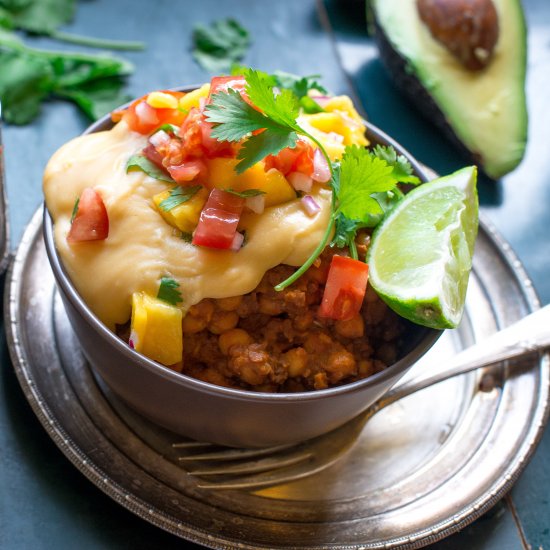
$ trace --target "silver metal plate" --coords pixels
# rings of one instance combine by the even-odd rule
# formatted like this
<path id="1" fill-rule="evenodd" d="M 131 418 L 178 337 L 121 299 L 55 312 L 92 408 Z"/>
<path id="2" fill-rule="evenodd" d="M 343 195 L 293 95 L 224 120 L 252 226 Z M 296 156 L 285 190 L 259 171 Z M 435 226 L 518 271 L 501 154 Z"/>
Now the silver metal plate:
<path id="1" fill-rule="evenodd" d="M 142 518 L 178 536 L 212 548 L 395 548 L 417 548 L 445 537 L 477 518 L 506 492 L 521 473 L 540 438 L 548 413 L 550 369 L 548 355 L 491 369 L 497 387 L 490 391 L 479 391 L 480 372 L 449 380 L 384 409 L 365 426 L 357 443 L 337 464 L 311 478 L 254 492 L 205 490 L 177 464 L 177 450 L 171 446 L 179 437 L 154 426 L 126 408 L 97 380 L 82 356 L 55 289 L 41 235 L 41 214 L 39 210 L 28 226 L 8 276 L 5 309 L 8 343 L 19 381 L 30 404 L 50 436 L 78 469 L 104 492 Z M 456 331 L 447 331 L 425 358 L 411 370 L 411 377 L 421 369 L 435 369 L 458 350 L 521 318 L 539 305 L 531 283 L 508 244 L 482 220 L 463 324 Z"/>

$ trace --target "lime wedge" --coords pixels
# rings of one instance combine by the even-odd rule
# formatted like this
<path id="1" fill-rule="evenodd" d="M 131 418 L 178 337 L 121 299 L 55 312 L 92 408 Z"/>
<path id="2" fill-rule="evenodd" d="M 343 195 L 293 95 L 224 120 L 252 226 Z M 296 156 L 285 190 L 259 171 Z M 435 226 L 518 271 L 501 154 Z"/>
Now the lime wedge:
<path id="1" fill-rule="evenodd" d="M 416 323 L 438 329 L 455 328 L 459 323 L 462 316 L 478 224 L 477 167 L 467 167 L 452 174 L 422 185 L 414 189 L 405 196 L 374 231 L 368 255 L 370 283 L 385 302 L 400 315 Z"/>

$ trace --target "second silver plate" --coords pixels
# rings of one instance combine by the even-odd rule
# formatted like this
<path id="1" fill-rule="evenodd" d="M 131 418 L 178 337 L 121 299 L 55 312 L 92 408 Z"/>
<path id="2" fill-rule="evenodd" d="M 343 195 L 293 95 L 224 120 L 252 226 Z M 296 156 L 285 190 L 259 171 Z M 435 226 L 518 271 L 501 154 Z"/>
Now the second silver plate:
<path id="1" fill-rule="evenodd" d="M 331 468 L 303 480 L 253 492 L 235 491 L 215 492 L 199 488 L 199 480 L 178 466 L 177 436 L 155 427 L 127 409 L 97 380 L 81 353 L 55 289 L 42 240 L 40 210 L 27 229 L 9 275 L 5 309 L 8 340 L 17 375 L 28 401 L 52 439 L 81 472 L 115 500 L 144 519 L 183 538 L 214 548 L 367 548 L 420 547 L 456 531 L 486 511 L 513 485 L 539 441 L 547 417 L 550 367 L 547 356 L 491 369 L 497 387 L 488 392 L 479 390 L 480 372 L 462 376 L 418 393 L 383 410 L 366 425 L 353 449 Z M 464 320 L 459 329 L 447 332 L 423 360 L 411 370 L 411 377 L 421 369 L 436 369 L 455 352 L 510 324 L 538 306 L 538 300 L 521 265 L 508 246 L 486 222 L 481 224 Z"/>

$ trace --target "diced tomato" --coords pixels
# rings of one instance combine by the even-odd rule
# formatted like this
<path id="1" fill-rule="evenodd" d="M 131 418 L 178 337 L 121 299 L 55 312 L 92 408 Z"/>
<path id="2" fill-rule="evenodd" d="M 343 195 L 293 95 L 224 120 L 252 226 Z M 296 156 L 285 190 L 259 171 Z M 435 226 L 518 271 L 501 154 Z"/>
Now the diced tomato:
<path id="1" fill-rule="evenodd" d="M 208 158 L 221 157 L 234 157 L 236 153 L 234 145 L 230 142 L 226 141 L 220 141 L 215 138 L 211 137 L 211 133 L 213 125 L 204 118 L 200 122 L 202 144 L 205 154 Z"/>
<path id="2" fill-rule="evenodd" d="M 228 89 L 232 89 L 240 93 L 242 98 L 251 105 L 251 103 L 245 89 L 246 85 L 246 81 L 244 77 L 239 75 L 233 75 L 231 76 L 217 76 L 212 78 L 210 86 L 210 90 L 208 98 L 208 102 L 210 102 L 211 96 L 217 93 L 223 92 L 227 92 Z"/>
<path id="3" fill-rule="evenodd" d="M 167 170 L 171 177 L 178 183 L 183 183 L 190 182 L 201 174 L 205 176 L 207 171 L 207 167 L 203 161 L 199 159 L 185 161 L 182 165 L 168 166 Z"/>
<path id="4" fill-rule="evenodd" d="M 152 144 L 148 144 L 142 151 L 143 155 L 148 158 L 151 162 L 160 168 L 164 168 L 163 163 L 163 157 Z"/>
<path id="5" fill-rule="evenodd" d="M 169 123 L 177 125 L 181 124 L 186 114 L 177 109 L 165 108 L 155 108 L 147 103 L 148 94 L 144 96 L 134 101 L 123 114 L 122 117 L 127 123 L 131 130 L 145 135 L 151 133 L 163 124 Z M 177 100 L 184 95 L 180 92 L 164 91 L 162 92 L 174 96 Z"/>
<path id="6" fill-rule="evenodd" d="M 209 197 L 201 213 L 199 221 L 194 233 L 192 242 L 196 245 L 220 249 L 229 249 L 233 246 L 237 228 L 242 210 L 244 206 L 244 199 L 233 194 L 219 189 L 213 189 L 210 193 Z"/>
<path id="7" fill-rule="evenodd" d="M 109 221 L 106 208 L 102 198 L 93 188 L 85 188 L 80 196 L 76 213 L 67 236 L 67 242 L 72 243 L 100 240 L 104 240 L 108 237 L 109 229 Z"/>
<path id="8" fill-rule="evenodd" d="M 359 313 L 365 294 L 368 278 L 368 264 L 348 257 L 334 255 L 332 259 L 319 312 L 319 316 L 339 320 L 350 320 Z"/>
<path id="9" fill-rule="evenodd" d="M 294 148 L 288 148 L 282 149 L 276 156 L 270 155 L 265 159 L 265 168 L 267 172 L 270 168 L 275 168 L 282 172 L 285 176 L 292 172 L 299 172 L 307 176 L 312 177 L 314 170 L 314 149 L 306 140 L 299 139 Z"/>

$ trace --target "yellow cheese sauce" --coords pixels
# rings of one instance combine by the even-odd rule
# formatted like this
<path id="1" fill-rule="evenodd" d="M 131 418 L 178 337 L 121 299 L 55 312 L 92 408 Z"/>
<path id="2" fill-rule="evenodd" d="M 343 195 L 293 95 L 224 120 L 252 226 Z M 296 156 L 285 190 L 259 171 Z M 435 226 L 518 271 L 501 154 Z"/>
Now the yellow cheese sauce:
<path id="1" fill-rule="evenodd" d="M 238 252 L 213 250 L 192 245 L 181 238 L 181 233 L 164 220 L 153 202 L 153 196 L 167 189 L 167 183 L 152 178 L 140 171 L 126 173 L 127 160 L 147 144 L 147 137 L 129 130 L 124 120 L 110 131 L 81 136 L 64 145 L 49 161 L 44 174 L 44 190 L 47 207 L 53 219 L 56 246 L 64 266 L 81 296 L 98 317 L 111 329 L 130 320 L 132 293 L 142 291 L 156 295 L 161 277 L 168 276 L 179 282 L 184 310 L 206 298 L 220 298 L 246 294 L 256 287 L 267 270 L 281 263 L 298 266 L 304 262 L 319 243 L 329 221 L 331 192 L 327 187 L 315 186 L 311 193 L 322 209 L 313 217 L 308 217 L 298 199 L 268 208 L 260 215 L 246 214 L 246 243 Z M 66 239 L 75 202 L 85 187 L 92 187 L 102 196 L 109 218 L 109 235 L 107 240 L 69 244 Z"/>

